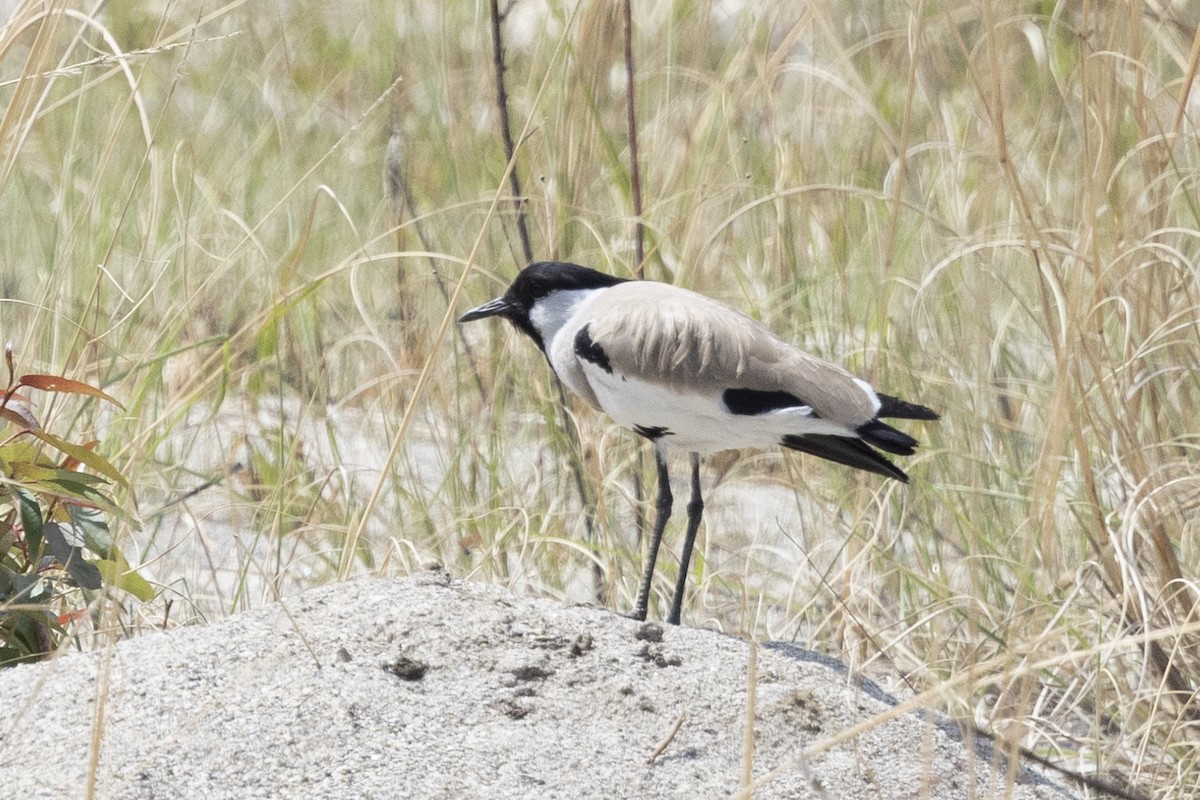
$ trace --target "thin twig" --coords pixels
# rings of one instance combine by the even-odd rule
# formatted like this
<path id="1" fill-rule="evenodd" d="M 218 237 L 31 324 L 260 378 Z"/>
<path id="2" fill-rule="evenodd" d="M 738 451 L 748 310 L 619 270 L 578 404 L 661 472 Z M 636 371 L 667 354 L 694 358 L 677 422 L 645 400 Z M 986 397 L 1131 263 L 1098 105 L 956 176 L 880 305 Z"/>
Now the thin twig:
<path id="1" fill-rule="evenodd" d="M 683 709 L 679 714 L 674 721 L 664 737 L 652 752 L 646 759 L 646 764 L 652 764 L 666 749 L 671 743 L 687 717 L 687 710 Z"/>
<path id="2" fill-rule="evenodd" d="M 7 88 L 23 81 L 40 80 L 57 77 L 68 77 L 82 74 L 89 68 L 110 66 L 144 57 L 156 55 L 178 48 L 210 43 L 242 35 L 240 30 L 229 33 L 200 39 L 189 39 L 148 48 L 116 53 L 109 53 L 52 70 L 22 76 L 0 82 L 0 88 Z"/>
<path id="3" fill-rule="evenodd" d="M 571 422 L 567 409 L 567 398 L 561 381 L 554 377 L 559 396 L 559 422 L 570 443 L 569 454 L 576 486 L 584 512 L 585 533 L 588 543 L 594 543 L 596 510 L 590 504 L 584 472 L 581 443 L 575 426 Z M 603 603 L 603 572 L 597 560 L 594 564 L 594 577 L 596 581 L 596 591 L 597 601 Z"/>
<path id="4" fill-rule="evenodd" d="M 747 681 L 746 716 L 743 740 L 743 756 L 741 788 L 748 788 L 752 786 L 755 746 L 755 723 L 757 699 L 757 677 L 758 643 L 752 637 L 748 644 Z"/>
<path id="5" fill-rule="evenodd" d="M 1181 85 L 1182 91 L 1179 100 L 1175 117 L 1172 124 L 1170 136 L 1164 141 L 1164 167 L 1169 158 L 1171 150 L 1178 139 L 1188 106 L 1191 92 L 1200 64 L 1200 27 L 1194 33 L 1192 47 L 1188 61 L 1188 65 L 1185 78 Z"/>
<path id="6" fill-rule="evenodd" d="M 630 171 L 631 191 L 635 223 L 634 234 L 635 257 L 634 276 L 639 280 L 644 279 L 644 227 L 642 217 L 643 210 L 638 149 L 635 96 L 635 77 L 632 42 L 633 37 L 632 14 L 632 0 L 623 0 L 624 38 L 624 55 L 626 71 L 626 108 L 627 134 L 630 150 Z M 644 498 L 641 476 L 644 471 L 645 453 L 647 448 L 640 448 L 634 468 L 633 486 L 634 494 L 634 521 L 636 541 L 640 544 L 643 540 L 645 529 L 645 518 L 642 512 Z"/>
<path id="7" fill-rule="evenodd" d="M 636 259 L 634 273 L 639 280 L 644 278 L 644 227 L 642 218 L 643 206 L 639 163 L 635 100 L 635 78 L 633 52 L 632 0 L 624 0 L 623 5 L 624 27 L 624 55 L 627 82 L 626 91 L 627 132 L 630 150 L 630 173 L 633 210 L 635 221 L 634 239 Z"/>
<path id="8" fill-rule="evenodd" d="M 493 40 L 493 61 L 495 73 L 501 133 L 507 161 L 512 161 L 515 154 L 515 147 L 511 132 L 506 85 L 504 77 L 505 68 L 501 26 L 502 16 L 498 6 L 498 0 L 491 0 L 491 25 Z M 518 171 L 515 167 L 508 173 L 516 214 L 516 222 L 526 264 L 532 263 L 534 259 L 532 247 L 526 224 L 525 207 Z"/>
<path id="9" fill-rule="evenodd" d="M 143 519 L 151 519 L 161 516 L 165 511 L 173 506 L 184 502 L 214 486 L 220 484 L 228 477 L 239 473 L 245 468 L 241 462 L 235 462 L 231 467 L 204 481 L 199 485 L 188 490 L 167 501 L 153 511 L 147 514 Z"/>

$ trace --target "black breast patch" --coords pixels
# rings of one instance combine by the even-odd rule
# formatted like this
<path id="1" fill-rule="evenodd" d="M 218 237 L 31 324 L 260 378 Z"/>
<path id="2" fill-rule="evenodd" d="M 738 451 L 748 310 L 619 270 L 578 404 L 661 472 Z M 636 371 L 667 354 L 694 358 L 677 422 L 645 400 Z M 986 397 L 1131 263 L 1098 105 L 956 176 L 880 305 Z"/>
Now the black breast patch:
<path id="1" fill-rule="evenodd" d="M 802 399 L 788 392 L 780 391 L 766 391 L 742 388 L 725 390 L 722 395 L 723 402 L 732 414 L 752 416 L 787 408 L 793 408 L 810 405 Z M 817 416 L 813 411 L 813 417 Z"/>
<path id="2" fill-rule="evenodd" d="M 602 347 L 591 338 L 588 330 L 589 326 L 585 325 L 576 335 L 574 341 L 574 352 L 577 357 L 590 363 L 594 364 L 611 375 L 612 369 L 608 356 Z"/>

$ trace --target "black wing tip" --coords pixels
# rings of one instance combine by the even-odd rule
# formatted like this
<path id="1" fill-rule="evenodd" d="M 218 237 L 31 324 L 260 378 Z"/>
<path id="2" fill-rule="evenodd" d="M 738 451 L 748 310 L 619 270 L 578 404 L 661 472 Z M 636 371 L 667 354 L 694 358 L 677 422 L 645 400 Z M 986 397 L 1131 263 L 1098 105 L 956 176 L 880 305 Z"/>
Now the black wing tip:
<path id="1" fill-rule="evenodd" d="M 817 456 L 834 462 L 894 479 L 904 483 L 910 482 L 907 474 L 889 460 L 874 450 L 863 439 L 826 434 L 811 434 L 807 435 L 785 435 L 780 443 L 784 447 Z"/>
<path id="2" fill-rule="evenodd" d="M 876 417 L 937 421 L 941 416 L 935 411 L 925 406 L 905 401 L 893 396 L 876 392 L 881 405 Z"/>

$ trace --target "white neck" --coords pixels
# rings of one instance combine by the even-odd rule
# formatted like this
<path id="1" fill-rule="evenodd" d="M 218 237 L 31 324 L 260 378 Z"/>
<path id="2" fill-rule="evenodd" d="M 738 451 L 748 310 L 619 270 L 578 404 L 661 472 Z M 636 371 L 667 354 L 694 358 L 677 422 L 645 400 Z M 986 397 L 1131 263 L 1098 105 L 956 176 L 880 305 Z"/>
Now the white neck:
<path id="1" fill-rule="evenodd" d="M 569 321 L 584 302 L 596 294 L 605 290 L 605 288 L 560 290 L 553 292 L 535 303 L 529 313 L 530 322 L 538 331 L 548 346 L 555 336 Z"/>

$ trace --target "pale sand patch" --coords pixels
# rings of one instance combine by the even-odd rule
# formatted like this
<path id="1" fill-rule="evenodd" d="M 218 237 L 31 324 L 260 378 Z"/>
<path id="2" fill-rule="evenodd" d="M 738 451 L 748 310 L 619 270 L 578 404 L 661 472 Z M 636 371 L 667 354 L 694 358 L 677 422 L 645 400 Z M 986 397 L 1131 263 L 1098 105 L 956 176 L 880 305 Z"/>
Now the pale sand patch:
<path id="1" fill-rule="evenodd" d="M 742 771 L 746 724 L 748 642 L 710 631 L 642 625 L 602 609 L 517 597 L 499 587 L 450 580 L 439 570 L 416 578 L 331 585 L 221 622 L 141 636 L 101 653 L 73 654 L 0 672 L 0 785 L 8 797 L 83 797 L 98 693 L 106 695 L 96 795 L 101 798 L 438 798 L 721 797 L 737 791 Z M 892 708 L 895 702 L 870 682 L 853 680 L 841 666 L 790 645 L 758 648 L 753 772 L 758 778 L 781 766 L 781 774 L 755 791 L 755 798 L 1070 798 L 1076 795 L 1024 769 L 1012 769 L 986 746 L 964 744 L 953 727 L 929 715 L 903 714 L 808 760 L 797 757 L 805 749 Z M 651 764 L 648 759 L 682 715 L 677 732 Z"/>

